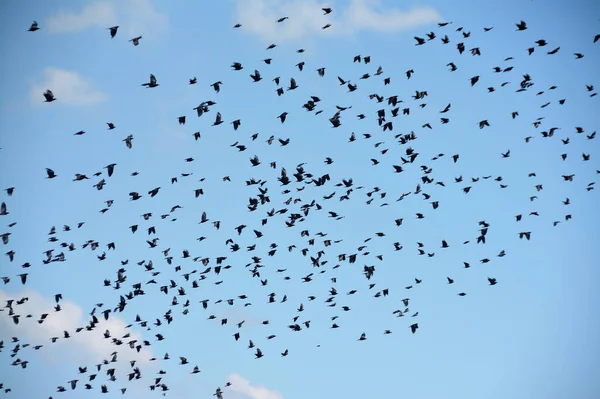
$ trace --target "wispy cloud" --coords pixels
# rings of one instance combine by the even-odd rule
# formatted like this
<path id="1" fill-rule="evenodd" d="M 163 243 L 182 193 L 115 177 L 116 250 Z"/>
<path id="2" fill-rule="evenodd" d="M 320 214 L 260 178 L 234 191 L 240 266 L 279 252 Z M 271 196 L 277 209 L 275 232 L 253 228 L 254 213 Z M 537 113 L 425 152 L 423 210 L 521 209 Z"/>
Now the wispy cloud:
<path id="1" fill-rule="evenodd" d="M 168 27 L 168 17 L 155 9 L 151 0 L 97 0 L 87 4 L 78 10 L 61 10 L 46 21 L 47 30 L 52 33 L 70 33 L 79 32 L 91 28 L 106 28 L 117 25 L 129 36 L 136 35 L 143 35 L 151 38 L 155 34 L 161 33 Z"/>
<path id="2" fill-rule="evenodd" d="M 110 354 L 117 350 L 111 340 L 103 337 L 104 330 L 110 330 L 111 337 L 122 338 L 126 333 L 131 335 L 123 341 L 137 340 L 140 344 L 143 339 L 139 333 L 128 328 L 121 318 L 111 316 L 107 321 L 100 317 L 99 323 L 93 331 L 84 330 L 76 334 L 76 329 L 89 323 L 89 317 L 85 315 L 83 309 L 71 301 L 60 301 L 61 310 L 57 312 L 52 308 L 55 304 L 54 298 L 45 298 L 36 291 L 29 289 L 10 296 L 0 289 L 0 303 L 5 303 L 9 299 L 19 299 L 26 296 L 29 300 L 21 305 L 13 305 L 15 313 L 21 315 L 19 324 L 15 324 L 6 310 L 0 313 L 0 328 L 6 335 L 18 337 L 21 341 L 33 345 L 43 345 L 40 351 L 46 361 L 54 363 L 58 362 L 62 363 L 71 361 L 80 364 L 87 362 L 92 362 L 96 363 L 104 359 L 110 359 Z M 127 345 L 122 345 L 118 355 L 128 360 L 135 360 L 139 364 L 147 364 L 152 355 L 146 346 L 138 353 Z M 47 317 L 41 325 L 37 321 L 43 313 L 48 313 Z M 70 338 L 63 338 L 64 331 L 69 332 Z M 51 343 L 51 337 L 60 337 L 55 343 Z M 25 318 L 27 314 L 32 314 L 32 318 Z"/>
<path id="3" fill-rule="evenodd" d="M 44 82 L 32 84 L 30 92 L 30 100 L 35 104 L 40 104 L 44 101 L 43 94 L 47 89 L 51 90 L 59 102 L 73 106 L 90 106 L 106 100 L 107 96 L 103 93 L 93 88 L 91 83 L 76 72 L 50 67 L 44 68 Z"/>
<path id="4" fill-rule="evenodd" d="M 232 392 L 236 394 L 236 397 L 243 399 L 284 399 L 284 397 L 278 392 L 269 389 L 263 386 L 252 385 L 249 381 L 240 375 L 235 373 L 228 376 L 228 381 L 231 382 L 231 386 L 227 388 L 228 392 Z"/>
<path id="5" fill-rule="evenodd" d="M 117 21 L 117 14 L 113 3 L 108 1 L 96 1 L 86 5 L 78 12 L 63 10 L 52 16 L 46 22 L 48 31 L 52 33 L 65 33 L 78 32 L 92 27 L 101 28 L 107 28 Z"/>
<path id="6" fill-rule="evenodd" d="M 403 10 L 396 8 L 382 7 L 380 0 L 349 0 L 346 7 L 333 7 L 328 1 L 310 0 L 237 0 L 236 15 L 237 21 L 243 25 L 241 29 L 258 36 L 264 40 L 279 43 L 292 41 L 316 35 L 331 36 L 349 36 L 362 31 L 386 32 L 395 32 L 441 21 L 441 17 L 435 8 L 428 6 L 417 6 L 407 10 Z M 334 9 L 332 13 L 326 16 L 322 10 L 326 6 Z M 289 19 L 280 24 L 274 21 L 287 15 Z M 328 29 L 322 29 L 327 23 L 333 25 Z"/>

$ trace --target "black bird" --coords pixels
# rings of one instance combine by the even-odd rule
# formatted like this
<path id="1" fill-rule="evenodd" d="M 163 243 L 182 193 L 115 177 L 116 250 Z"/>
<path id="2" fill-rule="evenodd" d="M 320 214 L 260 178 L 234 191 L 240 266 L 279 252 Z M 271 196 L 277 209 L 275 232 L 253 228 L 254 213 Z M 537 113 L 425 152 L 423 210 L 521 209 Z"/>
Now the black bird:
<path id="1" fill-rule="evenodd" d="M 114 38 L 116 36 L 119 26 L 114 26 L 106 29 L 110 30 L 110 34 L 111 38 Z"/>
<path id="2" fill-rule="evenodd" d="M 254 74 L 250 74 L 250 77 L 254 80 L 252 81 L 257 82 L 261 80 L 262 78 L 259 71 L 255 69 Z"/>
<path id="3" fill-rule="evenodd" d="M 116 166 L 115 162 L 104 167 L 105 168 L 107 169 L 108 176 L 111 177 L 114 171 L 114 167 Z"/>
<path id="4" fill-rule="evenodd" d="M 33 21 L 33 22 L 28 30 L 28 31 L 33 32 L 39 30 L 38 23 L 35 21 Z"/>
<path id="5" fill-rule="evenodd" d="M 129 40 L 129 41 L 133 43 L 134 46 L 138 46 L 139 44 L 139 42 L 142 38 L 142 36 L 138 36 L 136 37 L 135 37 Z"/>
<path id="6" fill-rule="evenodd" d="M 150 81 L 151 82 L 142 84 L 142 86 L 146 86 L 148 88 L 153 88 L 159 86 L 159 85 L 157 82 L 156 78 L 152 73 L 150 76 Z"/>
<path id="7" fill-rule="evenodd" d="M 217 112 L 213 126 L 215 126 L 219 125 L 223 123 L 222 121 L 222 117 L 220 113 L 221 112 Z"/>
<path id="8" fill-rule="evenodd" d="M 43 93 L 44 99 L 45 97 L 45 102 L 52 102 L 56 100 L 56 99 L 52 91 L 48 89 Z"/>
<path id="9" fill-rule="evenodd" d="M 220 85 L 222 85 L 222 82 L 220 81 L 218 81 L 216 82 L 211 85 L 217 94 L 218 93 L 220 92 Z"/>
<path id="10" fill-rule="evenodd" d="M 46 168 L 47 178 L 50 179 L 55 178 L 57 176 L 53 170 L 48 168 Z"/>

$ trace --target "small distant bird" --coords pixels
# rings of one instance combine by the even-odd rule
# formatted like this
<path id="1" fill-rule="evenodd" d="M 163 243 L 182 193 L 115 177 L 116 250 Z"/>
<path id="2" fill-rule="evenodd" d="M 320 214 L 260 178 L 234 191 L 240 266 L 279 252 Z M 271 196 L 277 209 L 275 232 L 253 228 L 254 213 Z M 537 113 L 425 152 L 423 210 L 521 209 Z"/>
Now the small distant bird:
<path id="1" fill-rule="evenodd" d="M 254 80 L 252 81 L 257 82 L 261 80 L 262 78 L 260 73 L 257 69 L 256 71 L 255 69 L 254 74 L 250 74 L 250 77 Z"/>
<path id="2" fill-rule="evenodd" d="M 56 100 L 56 99 L 52 91 L 48 89 L 43 94 L 43 95 L 45 98 L 45 102 L 52 102 Z"/>
<path id="3" fill-rule="evenodd" d="M 33 32 L 39 30 L 38 23 L 35 21 L 33 21 L 33 22 L 28 30 L 28 31 Z"/>
<path id="4" fill-rule="evenodd" d="M 50 179 L 55 178 L 57 176 L 53 170 L 48 168 L 46 168 L 47 178 Z"/>
<path id="5" fill-rule="evenodd" d="M 515 24 L 517 28 L 518 31 L 522 31 L 527 29 L 527 25 L 525 21 L 520 21 L 520 23 Z"/>
<path id="6" fill-rule="evenodd" d="M 110 35 L 112 39 L 113 38 L 116 36 L 119 26 L 112 26 L 114 27 L 106 28 L 110 31 Z"/>
<path id="7" fill-rule="evenodd" d="M 148 88 L 153 88 L 159 86 L 159 85 L 157 82 L 156 78 L 152 73 L 150 76 L 150 81 L 151 82 L 142 84 L 142 86 L 146 86 Z"/>
<path id="8" fill-rule="evenodd" d="M 139 42 L 142 37 L 143 36 L 137 36 L 139 37 L 135 37 L 129 40 L 129 41 L 133 43 L 134 46 L 138 46 L 139 44 Z"/>

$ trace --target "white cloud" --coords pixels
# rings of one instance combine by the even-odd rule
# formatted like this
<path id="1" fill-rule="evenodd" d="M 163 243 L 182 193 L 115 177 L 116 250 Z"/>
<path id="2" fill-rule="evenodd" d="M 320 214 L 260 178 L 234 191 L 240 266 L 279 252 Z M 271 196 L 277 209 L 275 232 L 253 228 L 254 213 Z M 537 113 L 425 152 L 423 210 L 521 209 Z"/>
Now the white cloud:
<path id="1" fill-rule="evenodd" d="M 140 333 L 126 327 L 126 323 L 121 319 L 112 315 L 106 322 L 101 313 L 97 316 L 100 322 L 93 331 L 84 330 L 78 333 L 75 332 L 76 328 L 89 324 L 90 317 L 76 304 L 68 300 L 60 301 L 61 311 L 54 311 L 54 298 L 45 298 L 36 291 L 28 289 L 16 295 L 8 295 L 0 289 L 0 303 L 5 304 L 8 299 L 18 300 L 25 296 L 29 300 L 21 305 L 13 304 L 14 313 L 20 315 L 19 324 L 14 324 L 12 318 L 8 316 L 8 308 L 0 313 L 0 329 L 3 333 L 3 337 L 12 336 L 18 337 L 22 343 L 29 343 L 32 347 L 36 345 L 44 345 L 40 350 L 43 359 L 52 363 L 58 363 L 71 362 L 79 364 L 84 364 L 88 362 L 95 364 L 105 359 L 110 359 L 113 352 L 117 350 L 122 361 L 135 360 L 139 364 L 148 364 L 150 359 L 153 355 L 146 346 L 138 353 L 126 344 L 131 340 L 137 340 L 140 345 L 143 340 Z M 123 339 L 124 344 L 118 347 L 111 343 L 112 336 L 120 339 L 128 332 L 131 337 Z M 43 313 L 49 314 L 41 325 L 37 321 Z M 104 338 L 103 334 L 106 329 L 110 331 L 111 338 Z M 68 331 L 71 336 L 67 339 L 63 338 L 63 331 Z M 59 337 L 55 344 L 50 341 L 51 337 Z M 32 318 L 25 318 L 27 314 L 32 314 Z"/>
<path id="2" fill-rule="evenodd" d="M 52 33 L 64 33 L 77 32 L 91 27 L 102 28 L 107 28 L 113 25 L 117 20 L 117 15 L 113 3 L 108 1 L 97 1 L 88 4 L 82 8 L 79 12 L 74 12 L 62 10 L 48 19 L 46 23 L 48 31 Z"/>
<path id="3" fill-rule="evenodd" d="M 226 390 L 236 393 L 244 399 L 283 399 L 283 396 L 279 393 L 262 386 L 253 385 L 239 374 L 230 374 L 227 381 L 231 382 L 231 386 Z"/>
<path id="4" fill-rule="evenodd" d="M 121 27 L 118 34 L 124 31 L 127 36 L 142 35 L 146 38 L 150 38 L 166 29 L 168 24 L 167 16 L 157 11 L 154 7 L 151 0 L 97 0 L 87 4 L 77 11 L 63 10 L 52 16 L 46 22 L 48 31 L 52 33 L 70 33 L 82 31 L 89 28 L 101 28 L 105 29 L 117 25 Z"/>
<path id="5" fill-rule="evenodd" d="M 237 0 L 236 18 L 238 23 L 243 24 L 241 29 L 257 35 L 266 41 L 271 41 L 278 43 L 305 38 L 312 35 L 335 36 L 346 36 L 355 34 L 361 31 L 395 32 L 441 21 L 441 16 L 433 7 L 425 6 L 418 6 L 408 10 L 401 10 L 397 8 L 384 8 L 379 0 L 349 0 L 348 6 L 344 8 L 332 6 L 329 2 L 317 0 Z M 326 7 L 333 7 L 333 12 L 327 15 L 320 9 Z M 287 15 L 289 19 L 281 23 L 276 23 L 276 20 Z M 325 30 L 321 29 L 329 22 L 332 26 Z"/>
<path id="6" fill-rule="evenodd" d="M 43 94 L 47 89 L 51 90 L 56 97 L 58 102 L 74 106 L 89 106 L 106 100 L 107 96 L 103 93 L 93 89 L 89 81 L 88 81 L 75 72 L 51 67 L 46 67 L 44 71 L 45 78 L 44 82 L 33 84 L 30 93 L 30 99 L 35 104 L 39 104 L 44 102 Z"/>

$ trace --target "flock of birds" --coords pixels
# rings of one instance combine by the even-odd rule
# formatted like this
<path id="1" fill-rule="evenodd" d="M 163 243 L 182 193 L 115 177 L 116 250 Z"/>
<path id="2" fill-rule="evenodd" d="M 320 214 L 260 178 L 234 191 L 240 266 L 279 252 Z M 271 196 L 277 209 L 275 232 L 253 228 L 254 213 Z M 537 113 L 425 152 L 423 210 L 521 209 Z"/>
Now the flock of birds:
<path id="1" fill-rule="evenodd" d="M 349 306 L 338 305 L 346 296 L 358 294 L 362 288 L 341 292 L 335 287 L 337 276 L 331 276 L 342 263 L 366 263 L 360 270 L 365 279 L 365 289 L 377 298 L 394 294 L 394 289 L 375 286 L 376 262 L 383 262 L 383 255 L 370 254 L 368 242 L 386 236 L 385 228 L 364 240 L 355 252 L 330 255 L 330 250 L 343 239 L 330 239 L 325 231 L 311 233 L 304 225 L 313 215 L 325 210 L 328 219 L 333 221 L 345 218 L 330 203 L 354 200 L 364 188 L 350 178 L 334 179 L 329 173 L 309 172 L 308 165 L 298 164 L 292 172 L 281 166 L 275 183 L 257 176 L 244 182 L 246 187 L 255 187 L 256 193 L 248 200 L 247 211 L 263 214 L 260 225 L 232 225 L 202 211 L 199 224 L 211 224 L 216 229 L 230 229 L 231 237 L 226 240 L 223 254 L 212 258 L 200 256 L 185 248 L 172 249 L 168 244 L 178 242 L 178 237 L 158 237 L 153 213 L 143 213 L 144 226 L 136 224 L 127 227 L 134 235 L 139 229 L 147 231 L 148 258 L 161 252 L 164 262 L 180 277 L 164 278 L 152 260 L 142 260 L 136 263 L 150 276 L 147 282 L 127 283 L 127 260 L 121 260 L 115 269 L 113 278 L 106 278 L 102 283 L 119 294 L 114 303 L 98 303 L 90 314 L 89 323 L 46 342 L 25 342 L 17 336 L 0 342 L 0 351 L 9 350 L 12 366 L 27 369 L 27 352 L 96 329 L 100 322 L 135 305 L 138 297 L 157 291 L 169 298 L 165 313 L 143 317 L 138 314 L 128 327 L 137 326 L 152 332 L 155 341 L 167 338 L 168 326 L 176 321 L 177 313 L 186 316 L 196 305 L 208 310 L 219 304 L 249 306 L 251 299 L 244 293 L 232 298 L 199 299 L 194 292 L 205 284 L 222 284 L 229 269 L 245 266 L 228 264 L 226 252 L 248 251 L 247 267 L 252 281 L 268 289 L 273 283 L 266 276 L 274 263 L 256 254 L 263 248 L 270 259 L 280 250 L 300 253 L 311 271 L 301 278 L 302 287 L 309 289 L 311 281 L 329 272 L 332 287 L 321 296 L 313 293 L 297 305 L 297 312 L 289 321 L 288 328 L 295 333 L 313 327 L 311 321 L 302 317 L 307 302 L 319 300 L 336 312 L 327 328 L 340 329 L 343 313 L 351 310 Z M 410 197 L 424 198 L 434 212 L 440 205 L 441 189 L 462 183 L 462 191 L 467 195 L 478 180 L 495 180 L 503 190 L 508 187 L 501 176 L 455 177 L 453 182 L 444 182 L 433 177 L 433 167 L 414 163 L 423 158 L 417 150 L 418 136 L 415 132 L 400 135 L 394 127 L 394 117 L 410 114 L 409 99 L 396 95 L 386 97 L 370 93 L 369 99 L 383 104 L 374 117 L 381 130 L 388 133 L 403 149 L 399 162 L 390 168 L 389 173 L 402 173 L 411 168 L 419 169 L 422 174 L 414 189 L 402 192 L 388 204 L 384 189 L 376 186 L 365 194 L 368 206 L 377 200 L 381 206 L 391 206 Z M 126 382 L 143 378 L 142 370 L 132 360 L 127 375 L 119 376 L 114 365 L 120 357 L 152 345 L 151 340 L 134 340 L 129 335 L 115 336 L 107 329 L 102 335 L 116 347 L 112 356 L 96 365 L 81 365 L 75 372 L 77 376 L 56 388 L 57 393 L 78 389 L 97 389 L 106 394 L 119 384 L 119 391 L 126 394 Z M 83 221 L 74 226 L 50 227 L 49 233 L 51 246 L 39 263 L 50 265 L 55 262 L 67 262 L 70 252 L 85 249 L 95 251 L 98 261 L 114 262 L 107 254 L 118 246 L 115 242 L 101 243 L 92 239 L 79 243 L 68 242 L 68 233 L 75 229 L 86 229 Z M 442 44 L 454 42 L 458 53 L 468 52 L 474 56 L 482 54 L 478 46 L 467 50 L 467 43 L 471 33 L 461 27 L 455 30 L 456 37 L 450 39 L 449 22 L 437 24 L 441 33 L 429 32 L 423 37 L 415 37 L 415 46 L 426 46 L 440 35 Z M 52 313 L 22 314 L 19 307 L 29 300 L 25 297 L 9 299 L 0 313 L 17 325 L 31 318 L 42 324 L 53 317 Z M 7 250 L 5 261 L 22 263 L 23 272 L 1 277 L 4 284 L 26 284 L 28 276 L 38 265 L 38 260 L 24 258 L 32 255 Z M 261 226 L 279 222 L 285 229 L 296 229 L 299 241 L 281 245 L 275 242 L 265 245 Z M 208 318 L 224 326 L 233 324 L 237 327 L 232 339 L 245 341 L 257 360 L 271 354 L 262 352 L 256 337 L 244 337 L 244 320 L 233 321 L 211 314 Z M 407 330 L 414 334 L 419 329 L 418 312 L 410 309 L 410 298 L 400 293 L 392 316 L 408 318 Z M 117 163 L 111 163 L 92 175 L 77 173 L 72 181 L 96 180 L 92 188 L 101 191 L 114 174 L 121 173 Z M 158 377 L 149 377 L 149 388 L 165 395 L 169 389 L 166 372 L 161 371 Z M 293 76 L 285 85 L 283 78 L 274 77 L 278 97 L 301 87 Z M 338 107 L 327 119 L 330 128 L 339 128 L 351 107 Z M 166 189 L 155 187 L 146 192 L 129 192 L 129 201 L 150 200 Z M 595 139 L 596 132 L 586 132 L 580 127 L 573 127 L 573 133 L 560 138 L 564 145 L 584 134 L 588 141 Z M 482 219 L 472 240 L 477 244 L 485 244 L 490 224 Z M 312 95 L 300 107 L 317 115 L 325 111 L 319 107 L 320 97 Z M 360 81 L 382 76 L 382 85 L 391 85 L 391 80 L 380 65 L 373 74 L 366 73 L 358 77 Z M 269 190 L 281 185 L 287 199 L 275 209 Z M 214 101 L 204 101 L 192 109 L 201 117 L 213 113 Z M 533 77 L 525 73 L 516 88 L 517 92 L 532 91 Z M 177 359 L 192 375 L 202 372 L 198 365 L 192 365 L 184 355 Z M 181 206 L 173 205 L 171 209 L 159 217 L 163 220 L 176 221 Z M 424 108 L 427 90 L 415 92 L 411 99 L 417 107 Z M 267 303 L 285 303 L 289 298 L 272 292 L 265 294 Z M 337 76 L 337 80 L 351 92 L 357 91 L 360 83 Z M 434 250 L 417 241 L 415 245 L 419 255 L 435 257 Z M 55 95 L 49 87 L 43 94 L 46 103 L 61 101 L 60 92 Z M 159 78 L 152 74 L 142 87 L 160 90 Z M 17 222 L 11 221 L 7 231 L 1 233 L 2 243 L 10 248 L 11 229 Z M 11 218 L 9 197 L 1 203 L 0 217 Z M 420 277 L 413 277 L 400 289 L 406 292 L 422 283 Z M 266 142 L 287 146 L 292 144 L 291 139 L 272 136 Z M 263 163 L 257 154 L 249 159 L 249 167 L 257 171 Z M 449 123 L 450 103 L 440 113 L 440 124 Z M 550 140 L 560 128 L 552 127 L 537 134 Z M 539 40 L 525 51 L 530 55 L 548 44 Z M 483 264 L 506 255 L 506 250 L 478 260 Z M 253 83 L 263 81 L 263 74 L 257 68 L 249 75 Z M 46 179 L 61 179 L 62 175 L 47 167 Z M 117 200 L 106 200 L 100 213 L 108 213 Z M 531 240 L 533 231 L 516 231 L 519 239 Z M 62 293 L 55 294 L 55 312 L 61 312 Z M 372 57 L 356 55 L 353 62 L 369 64 Z M 230 145 L 242 153 L 250 147 L 237 141 Z M 394 242 L 389 245 L 396 251 L 406 251 L 404 243 Z M 212 127 L 226 123 L 217 110 Z M 122 139 L 127 148 L 134 149 L 132 134 Z M 514 66 L 493 68 L 495 73 L 509 73 Z M 516 32 L 529 29 L 525 21 L 516 22 Z M 10 381 L 0 382 L 3 393 L 11 392 Z M 400 228 L 405 217 L 398 217 L 389 228 Z M 117 37 L 119 26 L 108 27 L 111 39 Z M 9 187 L 4 191 L 8 197 L 18 192 L 19 187 Z M 241 62 L 232 62 L 232 71 L 245 70 Z M 222 80 L 212 83 L 215 94 L 221 92 Z M 128 40 L 135 46 L 141 45 L 142 35 Z M 562 180 L 572 183 L 575 173 L 562 175 Z M 481 76 L 473 76 L 468 83 L 472 87 L 477 85 Z M 477 122 L 480 130 L 491 125 L 486 119 Z M 170 180 L 171 185 L 190 175 L 185 173 Z M 460 154 L 452 154 L 450 165 L 460 162 Z M 572 218 L 568 212 L 562 220 L 552 221 L 555 226 Z M 335 188 L 331 193 L 315 195 L 333 184 Z M 540 129 L 543 117 L 533 121 L 533 129 Z M 366 332 L 357 332 L 358 342 L 367 340 Z M 332 156 L 323 160 L 325 169 L 335 161 Z M 326 78 L 326 67 L 315 70 L 321 78 Z M 236 184 L 228 175 L 222 178 L 223 184 Z M 41 29 L 35 21 L 28 30 L 33 33 Z M 492 286 L 500 283 L 491 275 L 486 283 Z M 281 124 L 286 123 L 288 112 L 278 115 Z M 241 126 L 241 120 L 230 121 L 235 131 Z M 225 391 L 219 387 L 213 395 L 220 399 Z M 593 85 L 586 87 L 590 97 L 596 96 Z M 193 191 L 196 198 L 205 194 L 201 187 Z M 543 190 L 542 184 L 534 183 L 533 187 L 538 194 Z M 447 64 L 451 73 L 458 68 L 454 61 Z M 443 250 L 451 246 L 446 239 L 438 246 Z M 583 152 L 581 161 L 589 161 L 592 155 Z M 286 269 L 274 269 L 287 280 Z M 434 129 L 432 121 L 423 125 L 422 129 Z M 178 123 L 185 126 L 187 117 L 179 116 Z M 431 161 L 441 161 L 445 154 L 437 154 Z M 306 63 L 300 62 L 295 66 L 302 72 Z M 557 47 L 546 53 L 553 56 L 561 48 Z M 517 110 L 507 117 L 514 119 L 520 116 Z M 347 143 L 359 140 L 353 132 Z M 194 132 L 194 140 L 201 140 L 201 132 Z M 414 216 L 420 219 L 426 218 L 422 210 Z M 416 72 L 411 69 L 406 72 L 407 80 Z M 290 350 L 282 348 L 280 355 L 286 357 Z M 116 129 L 115 123 L 107 123 L 109 131 Z M 587 191 L 593 191 L 595 182 L 589 182 Z M 380 160 L 372 157 L 371 165 L 379 165 Z M 446 284 L 454 284 L 454 278 L 447 276 Z M 284 23 L 289 17 L 282 17 L 274 23 Z M 277 163 L 273 160 L 268 166 L 277 170 Z M 584 54 L 574 53 L 575 60 L 583 58 Z M 370 116 L 360 113 L 356 117 L 361 120 Z M 520 222 L 524 216 L 517 213 L 515 222 Z M 314 194 L 309 198 L 297 197 L 305 193 Z M 330 14 L 333 9 L 323 8 L 324 15 Z M 390 148 L 379 150 L 382 158 Z M 198 80 L 194 77 L 188 80 L 191 86 Z M 263 63 L 270 66 L 272 59 L 266 58 Z M 392 334 L 392 329 L 385 329 L 382 334 Z M 533 139 L 531 135 L 523 138 L 528 143 Z M 593 43 L 600 41 L 600 35 L 595 35 Z M 270 333 L 265 339 L 274 339 L 276 335 Z M 255 141 L 259 134 L 255 133 L 249 139 Z M 511 157 L 509 149 L 501 157 Z M 482 32 L 489 32 L 493 27 L 485 27 Z M 535 210 L 528 216 L 540 216 Z M 466 292 L 458 291 L 456 295 L 465 296 Z M 365 140 L 375 135 L 363 134 Z M 472 267 L 466 260 L 463 268 Z M 562 204 L 570 205 L 567 197 Z M 374 145 L 380 149 L 383 141 Z M 491 93 L 499 88 L 489 87 Z M 161 360 L 169 360 L 166 353 Z M 262 302 L 265 298 L 252 298 Z"/>

